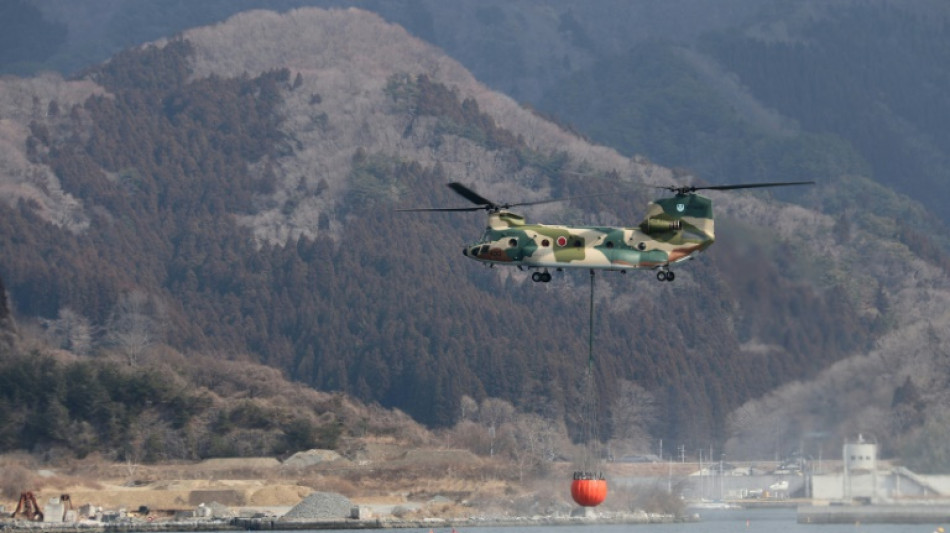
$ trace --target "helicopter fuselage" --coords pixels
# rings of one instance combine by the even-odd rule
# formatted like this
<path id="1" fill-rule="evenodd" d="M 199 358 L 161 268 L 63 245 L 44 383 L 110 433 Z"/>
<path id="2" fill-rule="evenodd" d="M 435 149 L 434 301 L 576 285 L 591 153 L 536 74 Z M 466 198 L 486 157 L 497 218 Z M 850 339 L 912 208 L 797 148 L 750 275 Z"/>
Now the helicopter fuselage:
<path id="1" fill-rule="evenodd" d="M 649 203 L 646 217 L 636 226 L 630 227 L 527 224 L 524 217 L 509 211 L 509 207 L 533 205 L 583 198 L 579 197 L 499 204 L 479 194 L 472 189 L 458 182 L 448 183 L 449 188 L 472 203 L 474 207 L 439 207 L 398 209 L 398 211 L 430 211 L 452 212 L 484 210 L 488 212 L 488 225 L 480 240 L 462 249 L 465 256 L 492 266 L 501 264 L 533 269 L 532 281 L 547 282 L 552 279 L 548 269 L 581 268 L 597 270 L 657 269 L 656 278 L 661 281 L 672 281 L 676 275 L 669 266 L 690 259 L 713 244 L 715 240 L 712 201 L 695 192 L 699 190 L 730 190 L 815 184 L 815 181 L 797 181 L 703 186 L 688 185 L 674 186 L 654 186 L 674 193 L 673 197 L 658 199 Z"/>
<path id="2" fill-rule="evenodd" d="M 708 199 L 695 193 L 651 202 L 646 219 L 638 226 L 628 227 L 527 224 L 522 216 L 505 210 L 489 213 L 489 224 L 479 241 L 464 248 L 462 253 L 467 257 L 490 264 L 504 264 L 535 269 L 553 269 L 576 268 L 622 271 L 630 269 L 663 269 L 660 280 L 672 280 L 673 276 L 668 270 L 670 265 L 689 259 L 710 246 L 715 241 L 711 204 Z M 532 276 L 535 281 L 549 281 L 551 276 L 545 274 Z"/>

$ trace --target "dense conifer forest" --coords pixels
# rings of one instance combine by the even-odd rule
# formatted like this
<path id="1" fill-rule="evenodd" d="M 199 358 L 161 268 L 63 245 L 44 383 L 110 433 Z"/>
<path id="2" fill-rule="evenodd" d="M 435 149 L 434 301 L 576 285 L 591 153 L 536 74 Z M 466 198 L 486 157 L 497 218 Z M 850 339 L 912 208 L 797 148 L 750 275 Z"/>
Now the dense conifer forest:
<path id="1" fill-rule="evenodd" d="M 81 455 L 96 446 L 118 448 L 149 417 L 159 419 L 172 437 L 155 440 L 150 459 L 262 453 L 333 443 L 359 424 L 343 424 L 324 404 L 312 415 L 222 404 L 154 378 L 154 369 L 186 359 L 267 365 L 300 384 L 404 412 L 432 429 L 464 423 L 464 403 L 498 399 L 558 426 L 580 441 L 587 342 L 587 274 L 566 272 L 548 287 L 527 283 L 519 273 L 477 268 L 458 252 L 482 230 L 482 213 L 455 216 L 396 213 L 395 208 L 458 204 L 444 183 L 458 179 L 442 163 L 418 154 L 448 146 L 526 189 L 564 196 L 622 192 L 575 202 L 540 221 L 637 223 L 655 191 L 635 188 L 617 171 L 578 172 L 586 163 L 563 146 L 532 142 L 477 100 L 430 74 L 405 71 L 365 84 L 350 80 L 336 94 L 311 92 L 312 71 L 274 63 L 257 73 L 196 75 L 199 47 L 185 36 L 128 50 L 76 75 L 103 88 L 75 104 L 36 98 L 23 149 L 31 165 L 51 169 L 64 192 L 82 203 L 83 222 L 51 218 L 37 199 L 0 202 L 0 270 L 15 316 L 79 360 L 66 362 L 22 347 L 6 351 L 0 370 L 0 407 L 6 407 L 2 446 L 12 449 L 61 445 L 64 437 L 30 424 L 41 416 L 63 421 L 84 438 L 66 445 Z M 595 327 L 599 438 L 616 440 L 626 432 L 622 416 L 635 395 L 643 414 L 637 446 L 650 449 L 658 439 L 691 447 L 719 444 L 761 425 L 774 391 L 791 390 L 848 357 L 878 348 L 902 323 L 911 297 L 900 291 L 917 278 L 931 290 L 949 265 L 940 233 L 920 231 L 940 224 L 913 202 L 870 181 L 882 166 L 872 156 L 878 145 L 851 136 L 869 129 L 831 129 L 876 104 L 835 105 L 847 96 L 820 96 L 843 115 L 839 121 L 778 119 L 766 112 L 759 122 L 708 87 L 712 70 L 694 69 L 703 60 L 682 47 L 659 43 L 637 43 L 574 74 L 537 108 L 622 151 L 696 169 L 699 180 L 822 179 L 820 193 L 716 198 L 722 208 L 717 245 L 671 286 L 659 287 L 648 272 L 599 276 Z M 346 161 L 347 173 L 340 182 L 310 176 L 323 162 L 308 152 L 315 137 L 341 135 L 340 114 L 363 111 L 346 98 L 368 93 L 380 113 L 402 125 L 400 142 L 416 142 L 417 153 L 372 141 L 382 126 L 365 119 L 356 144 L 341 144 L 332 157 Z M 738 72 L 757 64 L 806 64 L 837 41 L 764 45 L 727 33 L 709 33 L 704 45 L 720 64 Z M 772 107 L 797 117 L 819 103 L 794 103 L 802 92 L 785 88 L 808 77 L 791 74 L 788 84 L 772 83 L 768 72 L 742 72 L 750 90 Z M 284 238 L 262 238 L 246 221 L 266 211 L 290 218 L 311 207 L 323 206 L 312 227 Z M 922 379 L 919 369 L 882 385 L 879 402 L 910 405 L 906 376 Z M 842 408 L 827 420 L 803 417 L 783 430 L 793 433 L 841 423 L 850 413 Z M 238 447 L 246 430 L 267 433 L 265 450 Z M 856 427 L 892 428 L 894 417 L 883 415 Z M 478 20 L 502 25 L 504 11 L 490 11 Z M 183 372 L 181 380 L 201 382 L 198 369 Z M 682 167 L 671 173 L 677 179 L 698 179 Z M 260 28 L 289 21 L 261 16 Z M 787 207 L 775 198 L 797 200 L 807 207 Z M 907 432 L 929 422 L 918 416 Z"/>

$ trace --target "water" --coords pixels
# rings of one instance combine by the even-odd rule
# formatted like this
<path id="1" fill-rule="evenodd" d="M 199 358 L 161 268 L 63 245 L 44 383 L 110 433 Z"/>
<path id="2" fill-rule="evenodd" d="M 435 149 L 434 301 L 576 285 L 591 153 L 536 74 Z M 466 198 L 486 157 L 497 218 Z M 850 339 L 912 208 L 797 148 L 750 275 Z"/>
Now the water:
<path id="1" fill-rule="evenodd" d="M 800 524 L 796 523 L 796 511 L 792 509 L 773 509 L 769 510 L 748 510 L 704 511 L 699 522 L 667 524 L 619 525 L 500 527 L 456 527 L 457 533 L 566 533 L 574 531 L 581 533 L 846 533 L 932 533 L 937 530 L 938 524 L 830 524 L 826 525 Z M 386 530 L 392 533 L 428 533 L 429 529 Z M 433 533 L 451 533 L 452 527 L 432 527 Z M 946 531 L 950 532 L 950 524 L 940 524 Z M 353 533 L 352 529 L 344 533 Z"/>

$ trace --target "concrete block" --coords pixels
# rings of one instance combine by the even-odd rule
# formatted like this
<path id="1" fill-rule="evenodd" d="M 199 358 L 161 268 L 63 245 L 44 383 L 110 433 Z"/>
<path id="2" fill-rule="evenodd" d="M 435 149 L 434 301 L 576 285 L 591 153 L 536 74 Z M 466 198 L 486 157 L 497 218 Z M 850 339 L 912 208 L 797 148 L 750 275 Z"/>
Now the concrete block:
<path id="1" fill-rule="evenodd" d="M 58 497 L 50 498 L 50 499 L 43 509 L 44 518 L 42 522 L 49 523 L 62 523 L 63 521 L 65 510 L 65 506 Z"/>
<path id="2" fill-rule="evenodd" d="M 368 507 L 364 506 L 353 506 L 351 509 L 350 518 L 360 520 L 364 520 L 373 518 L 372 510 Z"/>

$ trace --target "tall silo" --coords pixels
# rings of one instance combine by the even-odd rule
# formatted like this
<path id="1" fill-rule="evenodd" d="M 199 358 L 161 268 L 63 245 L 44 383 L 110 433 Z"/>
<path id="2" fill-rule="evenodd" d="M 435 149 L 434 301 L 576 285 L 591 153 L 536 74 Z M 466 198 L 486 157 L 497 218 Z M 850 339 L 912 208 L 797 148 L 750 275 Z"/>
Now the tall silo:
<path id="1" fill-rule="evenodd" d="M 846 500 L 851 500 L 858 497 L 873 499 L 877 492 L 877 454 L 878 444 L 873 439 L 869 439 L 860 433 L 856 440 L 846 441 L 843 447 L 842 457 L 844 466 L 843 479 L 844 483 L 843 492 Z M 869 483 L 856 483 L 856 480 L 869 481 Z"/>

